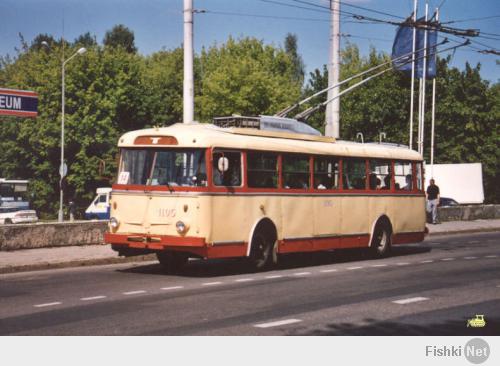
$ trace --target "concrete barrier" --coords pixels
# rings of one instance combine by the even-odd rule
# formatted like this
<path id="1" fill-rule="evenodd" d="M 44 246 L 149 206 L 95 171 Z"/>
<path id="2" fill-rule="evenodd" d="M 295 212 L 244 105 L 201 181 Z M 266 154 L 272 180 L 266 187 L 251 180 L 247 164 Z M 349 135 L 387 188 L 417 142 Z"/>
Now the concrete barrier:
<path id="1" fill-rule="evenodd" d="M 489 205 L 465 205 L 446 207 L 442 207 L 438 208 L 438 217 L 440 221 L 465 221 L 483 219 L 500 219 L 500 204 L 491 204 Z"/>
<path id="2" fill-rule="evenodd" d="M 0 251 L 8 251 L 12 250 L 67 246 L 88 245 L 104 244 L 103 239 L 103 235 L 107 227 L 107 221 L 79 221 L 77 222 L 51 223 L 45 223 L 14 225 L 0 225 Z"/>

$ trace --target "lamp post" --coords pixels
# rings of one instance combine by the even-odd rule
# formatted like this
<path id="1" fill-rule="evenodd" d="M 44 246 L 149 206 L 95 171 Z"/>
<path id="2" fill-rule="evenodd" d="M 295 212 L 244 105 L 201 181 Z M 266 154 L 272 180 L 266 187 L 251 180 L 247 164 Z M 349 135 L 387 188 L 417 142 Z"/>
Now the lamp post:
<path id="1" fill-rule="evenodd" d="M 76 56 L 84 54 L 87 50 L 82 47 L 70 57 L 62 63 L 62 97 L 61 95 L 62 103 L 62 107 L 61 130 L 61 160 L 59 172 L 60 176 L 60 205 L 58 215 L 58 221 L 63 223 L 63 190 L 62 181 L 67 172 L 65 171 L 64 156 L 64 137 L 65 115 L 65 67 L 68 62 Z"/>

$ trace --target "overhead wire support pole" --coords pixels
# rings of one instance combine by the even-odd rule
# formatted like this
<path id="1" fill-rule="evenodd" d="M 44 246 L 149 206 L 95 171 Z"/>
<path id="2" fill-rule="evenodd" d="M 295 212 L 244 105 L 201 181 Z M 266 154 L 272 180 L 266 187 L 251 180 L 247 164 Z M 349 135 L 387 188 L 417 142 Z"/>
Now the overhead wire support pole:
<path id="1" fill-rule="evenodd" d="M 424 55 L 423 60 L 422 83 L 422 102 L 421 107 L 422 111 L 421 116 L 421 136 L 420 145 L 421 143 L 420 154 L 423 155 L 424 153 L 425 127 L 425 101 L 426 89 L 427 67 L 427 59 L 428 55 L 427 48 L 428 36 L 428 32 L 426 29 L 424 32 Z M 425 8 L 425 22 L 429 21 L 428 20 L 428 3 L 426 3 Z"/>
<path id="2" fill-rule="evenodd" d="M 434 154 L 435 131 L 435 122 L 436 100 L 436 81 L 437 75 L 433 78 L 432 93 L 432 106 L 431 129 L 431 150 L 430 154 L 431 172 L 431 179 L 433 176 Z M 436 21 L 439 21 L 439 8 L 437 8 L 436 11 Z M 438 57 L 435 54 L 434 57 Z"/>
<path id="3" fill-rule="evenodd" d="M 414 90 L 415 68 L 415 59 L 416 37 L 416 29 L 414 26 L 413 31 L 412 57 L 412 63 L 411 86 L 411 90 L 410 113 L 410 117 L 409 140 L 409 148 L 412 149 L 413 147 L 413 132 L 414 110 Z M 418 0 L 414 0 L 413 21 L 416 22 L 417 16 L 418 4 Z"/>
<path id="4" fill-rule="evenodd" d="M 183 19 L 184 17 L 184 69 L 183 92 L 183 123 L 192 123 L 194 119 L 194 87 L 193 64 L 194 53 L 193 48 L 193 0 L 184 0 Z"/>
<path id="5" fill-rule="evenodd" d="M 330 86 L 338 84 L 339 80 L 340 56 L 340 0 L 330 0 L 330 14 L 331 18 L 330 31 L 330 59 L 328 73 L 328 85 Z M 326 107 L 325 135 L 338 138 L 340 133 L 340 129 L 339 125 L 340 121 L 340 103 L 339 99 L 334 97 L 338 95 L 340 91 L 339 87 L 337 86 L 328 90 L 328 99 L 332 99 L 334 101 Z"/>

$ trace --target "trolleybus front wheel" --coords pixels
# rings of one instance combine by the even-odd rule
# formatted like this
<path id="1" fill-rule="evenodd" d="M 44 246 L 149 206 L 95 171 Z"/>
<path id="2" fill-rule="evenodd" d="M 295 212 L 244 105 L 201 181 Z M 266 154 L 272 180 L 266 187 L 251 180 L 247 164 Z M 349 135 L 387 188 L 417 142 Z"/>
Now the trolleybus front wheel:
<path id="1" fill-rule="evenodd" d="M 186 253 L 161 251 L 156 253 L 158 259 L 165 272 L 170 273 L 175 273 L 182 269 L 188 261 L 189 257 Z"/>
<path id="2" fill-rule="evenodd" d="M 274 242 L 270 238 L 270 236 L 260 232 L 254 234 L 252 241 L 249 262 L 250 260 L 251 269 L 258 271 L 261 271 L 269 268 L 276 262 L 275 258 L 276 256 L 274 252 Z"/>

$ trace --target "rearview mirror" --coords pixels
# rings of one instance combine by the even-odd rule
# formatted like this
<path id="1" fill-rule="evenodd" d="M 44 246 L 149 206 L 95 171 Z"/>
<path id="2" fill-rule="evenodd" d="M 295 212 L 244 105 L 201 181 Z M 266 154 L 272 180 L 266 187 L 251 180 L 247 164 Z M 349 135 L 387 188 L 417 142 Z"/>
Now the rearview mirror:
<path id="1" fill-rule="evenodd" d="M 226 157 L 223 156 L 218 159 L 218 170 L 221 172 L 225 172 L 228 170 L 229 166 L 229 162 L 227 157 Z"/>

